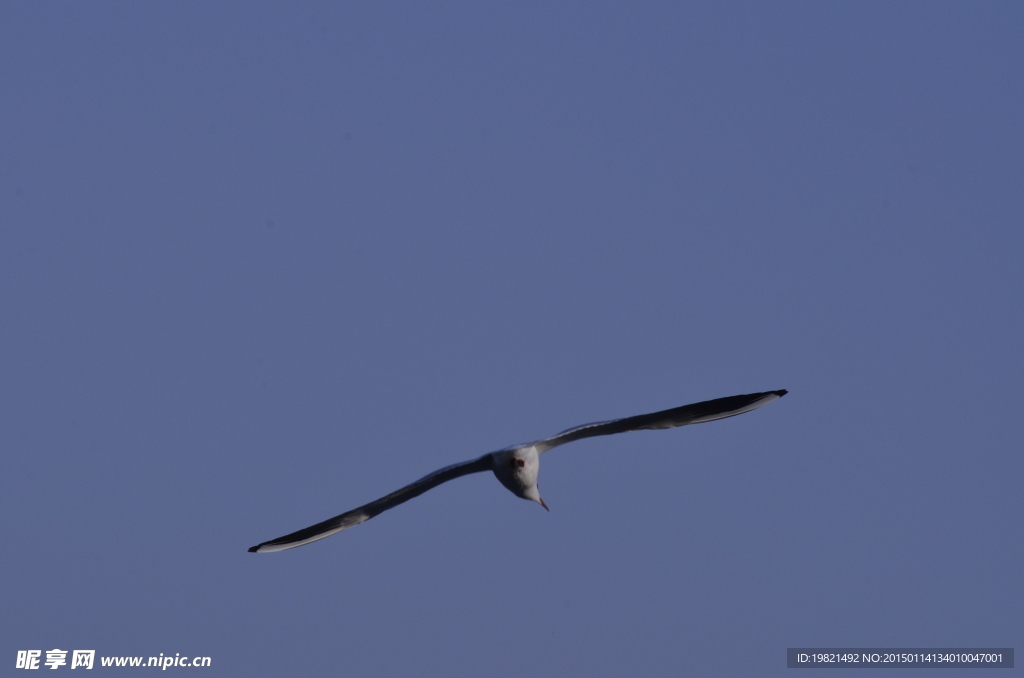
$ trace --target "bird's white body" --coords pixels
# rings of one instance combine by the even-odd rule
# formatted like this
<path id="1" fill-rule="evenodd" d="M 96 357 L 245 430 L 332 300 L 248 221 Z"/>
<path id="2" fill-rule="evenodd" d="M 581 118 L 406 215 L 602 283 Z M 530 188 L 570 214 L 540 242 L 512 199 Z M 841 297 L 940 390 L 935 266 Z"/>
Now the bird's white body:
<path id="1" fill-rule="evenodd" d="M 658 430 L 711 421 L 738 415 L 760 407 L 785 395 L 785 389 L 716 399 L 643 415 L 587 424 L 569 429 L 549 438 L 483 455 L 476 459 L 442 468 L 382 498 L 312 526 L 250 548 L 249 552 L 273 552 L 292 548 L 316 541 L 359 524 L 387 510 L 407 501 L 440 484 L 461 476 L 490 470 L 506 488 L 519 497 L 539 503 L 547 509 L 538 489 L 539 454 L 561 445 L 585 438 L 642 430 Z"/>
<path id="2" fill-rule="evenodd" d="M 508 448 L 491 454 L 493 466 L 493 472 L 500 482 L 516 496 L 536 502 L 547 508 L 540 496 L 537 482 L 539 471 L 539 454 L 535 443 L 520 447 Z"/>

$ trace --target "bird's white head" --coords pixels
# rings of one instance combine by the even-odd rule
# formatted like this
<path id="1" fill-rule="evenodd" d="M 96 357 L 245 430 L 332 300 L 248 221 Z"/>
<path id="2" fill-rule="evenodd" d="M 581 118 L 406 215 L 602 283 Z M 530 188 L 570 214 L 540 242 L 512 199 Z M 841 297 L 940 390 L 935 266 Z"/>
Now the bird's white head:
<path id="1" fill-rule="evenodd" d="M 529 445 L 521 447 L 508 449 L 493 453 L 492 457 L 494 474 L 503 485 L 517 496 L 526 499 L 539 503 L 546 509 L 548 508 L 540 495 L 537 482 L 539 470 L 539 455 L 535 446 Z"/>

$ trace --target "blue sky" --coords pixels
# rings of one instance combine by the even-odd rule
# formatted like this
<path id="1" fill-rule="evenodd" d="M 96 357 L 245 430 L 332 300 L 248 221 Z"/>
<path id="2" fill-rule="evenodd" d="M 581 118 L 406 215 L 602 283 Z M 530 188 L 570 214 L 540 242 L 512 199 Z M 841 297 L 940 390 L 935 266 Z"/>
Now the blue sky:
<path id="1" fill-rule="evenodd" d="M 98 655 L 199 654 L 213 658 L 203 675 L 782 676 L 786 647 L 1022 647 L 1022 315 L 1024 234 L 1024 9 L 1017 3 L 391 3 L 209 3 L 6 4 L 0 11 L 0 425 L 1 513 L 0 662 L 13 662 L 18 649 L 95 649 Z M 459 479 L 339 536 L 285 553 L 247 554 L 246 548 L 370 501 L 441 466 L 581 424 L 735 394 L 786 388 L 789 396 L 751 414 L 706 425 L 577 442 L 543 456 L 539 483 L 551 512 L 516 498 L 484 474 Z"/>

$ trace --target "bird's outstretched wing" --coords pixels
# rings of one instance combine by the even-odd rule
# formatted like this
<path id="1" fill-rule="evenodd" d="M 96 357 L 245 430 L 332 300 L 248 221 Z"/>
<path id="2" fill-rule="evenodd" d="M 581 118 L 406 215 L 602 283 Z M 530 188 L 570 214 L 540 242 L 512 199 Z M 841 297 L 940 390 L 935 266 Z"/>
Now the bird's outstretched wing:
<path id="1" fill-rule="evenodd" d="M 438 470 L 386 496 L 362 506 L 301 530 L 250 548 L 248 552 L 273 552 L 292 548 L 313 542 L 359 524 L 383 512 L 409 500 L 447 481 L 469 474 L 492 470 L 491 454 L 487 454 L 477 459 L 448 466 Z"/>
<path id="2" fill-rule="evenodd" d="M 582 425 L 564 431 L 550 438 L 535 443 L 539 452 L 543 452 L 564 444 L 589 437 L 608 435 L 638 430 L 671 428 L 721 419 L 741 414 L 755 409 L 786 395 L 786 389 L 759 393 L 734 396 L 705 401 L 653 413 Z"/>

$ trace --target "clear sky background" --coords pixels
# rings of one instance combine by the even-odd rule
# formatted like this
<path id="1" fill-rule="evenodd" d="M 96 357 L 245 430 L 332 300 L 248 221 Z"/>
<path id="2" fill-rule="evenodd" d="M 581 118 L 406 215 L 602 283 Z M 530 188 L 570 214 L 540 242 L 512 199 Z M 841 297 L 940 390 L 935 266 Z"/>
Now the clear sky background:
<path id="1" fill-rule="evenodd" d="M 1024 5 L 1017 3 L 244 3 L 167 3 L 9 3 L 0 8 L 0 586 L 0 665 L 13 669 L 17 649 L 95 649 L 99 655 L 210 655 L 209 676 L 786 676 L 785 648 L 797 646 L 1024 646 L 1024 423 L 1024 233 Z M 727 395 L 786 388 L 790 395 L 750 415 L 699 426 L 581 441 L 543 456 L 540 485 L 551 512 L 512 496 L 489 474 L 461 478 L 341 535 L 285 553 L 249 554 L 245 549 L 375 499 L 441 466 L 578 425 Z"/>

